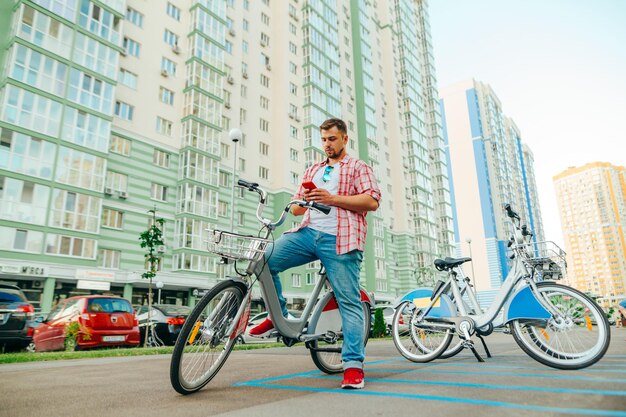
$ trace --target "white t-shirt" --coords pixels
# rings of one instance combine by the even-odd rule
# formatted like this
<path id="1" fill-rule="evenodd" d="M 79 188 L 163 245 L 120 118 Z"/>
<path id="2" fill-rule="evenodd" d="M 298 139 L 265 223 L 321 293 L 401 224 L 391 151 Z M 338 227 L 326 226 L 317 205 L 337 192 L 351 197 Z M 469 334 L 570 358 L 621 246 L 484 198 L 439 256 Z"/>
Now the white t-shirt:
<path id="1" fill-rule="evenodd" d="M 328 234 L 337 235 L 337 208 L 331 206 L 330 214 L 326 215 L 313 209 L 310 209 L 310 223 L 308 227 Z M 326 166 L 324 166 L 317 171 L 313 178 L 313 181 L 318 188 L 326 189 L 331 195 L 337 195 L 338 191 L 340 174 L 340 163 L 336 163 L 333 167 L 329 174 L 330 177 L 328 181 L 324 182 L 323 178 Z"/>

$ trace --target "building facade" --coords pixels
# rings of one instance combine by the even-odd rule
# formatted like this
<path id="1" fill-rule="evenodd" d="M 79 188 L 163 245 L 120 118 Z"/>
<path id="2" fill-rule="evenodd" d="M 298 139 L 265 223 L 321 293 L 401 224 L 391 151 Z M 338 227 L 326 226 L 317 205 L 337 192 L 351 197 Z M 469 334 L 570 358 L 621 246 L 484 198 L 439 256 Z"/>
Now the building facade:
<path id="1" fill-rule="evenodd" d="M 501 102 L 489 85 L 473 80 L 469 80 L 442 89 L 441 104 L 444 122 L 444 136 L 446 140 L 449 161 L 453 208 L 456 251 L 457 256 L 470 256 L 473 260 L 470 267 L 481 300 L 489 303 L 509 271 L 506 245 L 512 230 L 504 209 L 506 204 L 510 204 L 520 215 L 523 224 L 527 224 L 533 232 L 537 241 L 544 240 L 543 227 L 534 173 L 532 151 L 522 142 L 520 132 L 514 121 L 503 113 Z"/>
<path id="2" fill-rule="evenodd" d="M 582 291 L 598 297 L 598 301 L 604 308 L 613 306 L 626 297 L 626 243 L 624 233 L 626 225 L 626 168 L 596 161 L 580 167 L 571 167 L 553 177 L 567 257 L 568 269 L 567 280 L 570 285 Z"/>
<path id="3" fill-rule="evenodd" d="M 2 3 L 0 38 L 2 44 L 0 84 L 0 280 L 21 285 L 37 308 L 47 312 L 58 299 L 77 294 L 107 292 L 126 297 L 136 305 L 146 302 L 147 282 L 140 277 L 146 267 L 138 236 L 152 224 L 151 209 L 164 221 L 165 246 L 158 248 L 161 258 L 156 280 L 162 282 L 161 302 L 194 304 L 194 290 L 207 288 L 234 271 L 206 250 L 206 229 L 214 227 L 257 234 L 256 197 L 233 185 L 238 177 L 257 182 L 271 193 L 266 216 L 277 216 L 298 187 L 305 168 L 323 158 L 318 127 L 328 117 L 342 117 L 349 126 L 349 152 L 372 165 L 384 195 L 379 210 L 368 215 L 369 230 L 361 282 L 380 299 L 390 299 L 434 277 L 432 259 L 452 254 L 452 212 L 426 1 L 409 0 L 370 3 L 345 0 L 288 1 L 210 0 L 176 0 L 157 2 L 134 0 L 16 0 Z M 320 265 L 311 264 L 284 273 L 284 292 L 295 308 L 306 302 Z M 245 133 L 237 144 L 229 140 L 228 131 L 236 126 Z M 291 217 L 280 232 L 300 222 Z"/>

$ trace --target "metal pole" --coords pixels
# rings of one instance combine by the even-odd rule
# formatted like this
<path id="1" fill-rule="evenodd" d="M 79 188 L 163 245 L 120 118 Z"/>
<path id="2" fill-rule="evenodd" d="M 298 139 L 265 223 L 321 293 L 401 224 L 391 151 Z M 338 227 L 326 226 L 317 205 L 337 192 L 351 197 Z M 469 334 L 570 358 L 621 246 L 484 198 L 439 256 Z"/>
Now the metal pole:
<path id="1" fill-rule="evenodd" d="M 231 140 L 234 144 L 233 160 L 232 177 L 231 202 L 230 207 L 231 211 L 230 216 L 230 231 L 233 232 L 234 230 L 234 203 L 235 195 L 236 177 L 237 155 L 237 145 L 242 136 L 241 129 L 235 128 L 229 132 L 229 136 Z"/>
<path id="2" fill-rule="evenodd" d="M 469 249 L 469 257 L 473 259 L 471 260 L 472 280 L 472 286 L 473 284 L 475 291 L 476 289 L 476 285 L 474 267 L 474 260 L 472 256 L 472 251 L 471 247 L 472 239 L 470 238 L 466 238 L 466 242 L 468 243 Z"/>

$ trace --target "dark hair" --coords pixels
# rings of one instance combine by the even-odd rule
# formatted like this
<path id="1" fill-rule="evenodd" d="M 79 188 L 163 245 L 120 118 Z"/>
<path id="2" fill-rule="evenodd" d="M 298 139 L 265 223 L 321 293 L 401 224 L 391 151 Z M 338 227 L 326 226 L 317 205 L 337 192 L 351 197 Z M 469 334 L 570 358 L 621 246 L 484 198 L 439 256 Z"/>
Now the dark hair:
<path id="1" fill-rule="evenodd" d="M 347 128 L 346 124 L 343 120 L 336 118 L 330 118 L 325 121 L 319 126 L 320 130 L 328 130 L 332 128 L 332 127 L 336 127 L 338 130 L 344 134 L 347 134 Z"/>

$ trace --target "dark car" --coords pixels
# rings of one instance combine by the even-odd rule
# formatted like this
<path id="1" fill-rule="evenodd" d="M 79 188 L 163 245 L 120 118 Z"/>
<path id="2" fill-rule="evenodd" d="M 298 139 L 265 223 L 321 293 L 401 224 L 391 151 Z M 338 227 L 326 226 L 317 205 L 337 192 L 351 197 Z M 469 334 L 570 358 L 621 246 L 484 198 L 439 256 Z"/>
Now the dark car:
<path id="1" fill-rule="evenodd" d="M 191 307 L 169 304 L 153 304 L 150 316 L 150 321 L 154 324 L 155 334 L 155 338 L 149 335 L 148 344 L 153 346 L 166 345 L 174 345 L 182 327 L 191 310 Z M 145 339 L 145 331 L 148 320 L 148 306 L 146 305 L 140 307 L 137 313 L 140 328 L 142 344 Z"/>
<path id="2" fill-rule="evenodd" d="M 65 350 L 68 332 L 72 328 L 76 329 L 75 349 L 81 349 L 116 346 L 139 346 L 139 332 L 137 318 L 129 301 L 123 298 L 115 296 L 75 296 L 62 301 L 50 311 L 47 317 L 35 330 L 33 340 L 36 352 L 59 350 Z"/>
<path id="3" fill-rule="evenodd" d="M 31 343 L 33 334 L 33 328 L 30 323 L 32 322 L 34 314 L 34 306 L 28 302 L 26 297 L 19 287 L 12 285 L 0 284 L 0 350 L 22 349 L 26 347 Z"/>

